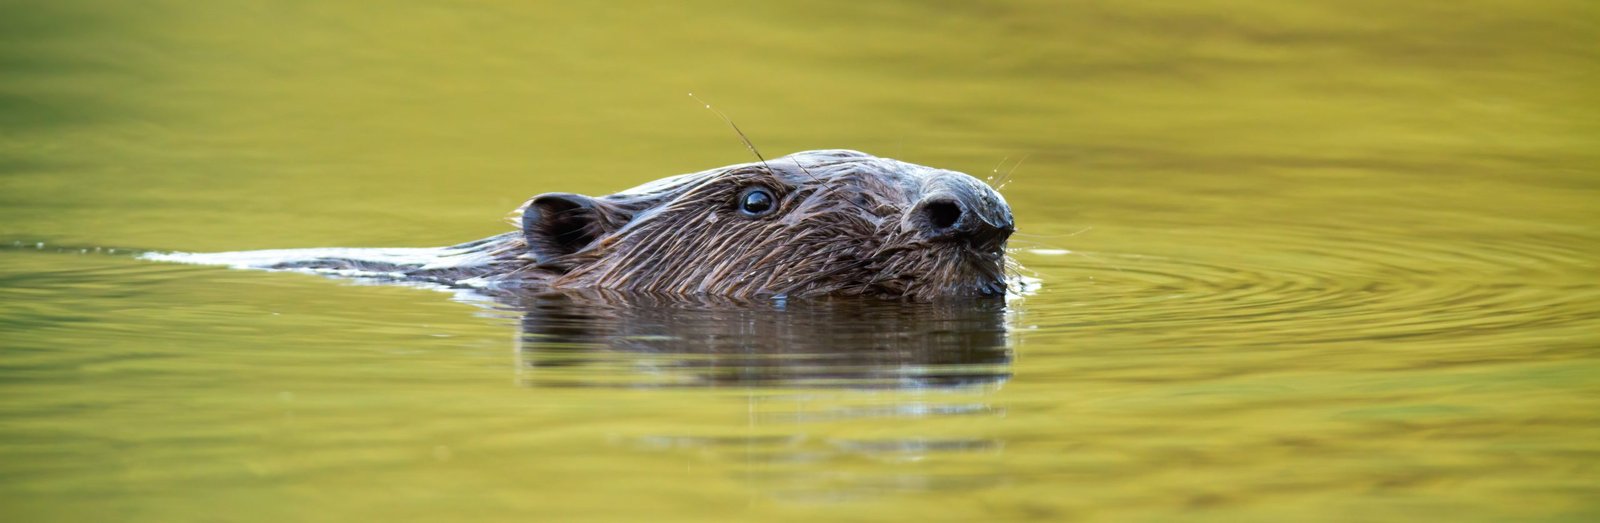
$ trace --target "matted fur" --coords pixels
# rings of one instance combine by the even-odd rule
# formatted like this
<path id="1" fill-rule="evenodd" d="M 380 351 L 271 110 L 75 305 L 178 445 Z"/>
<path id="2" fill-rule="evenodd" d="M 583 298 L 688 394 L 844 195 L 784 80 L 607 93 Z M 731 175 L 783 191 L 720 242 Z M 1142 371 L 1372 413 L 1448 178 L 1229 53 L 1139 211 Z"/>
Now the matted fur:
<path id="1" fill-rule="evenodd" d="M 1009 208 L 999 193 L 970 176 L 846 150 L 807 151 L 767 161 L 736 165 L 663 179 L 622 192 L 596 198 L 562 194 L 542 195 L 527 202 L 511 220 L 527 229 L 442 249 L 440 255 L 424 264 L 391 264 L 352 257 L 285 261 L 272 268 L 386 271 L 398 277 L 452 284 L 466 282 L 491 287 L 594 288 L 676 295 L 714 295 L 738 298 L 837 295 L 877 295 L 921 300 L 957 296 L 1001 295 L 1006 291 L 1004 241 L 1013 226 Z M 925 218 L 912 212 L 918 202 L 934 194 L 955 196 L 968 204 L 966 220 L 980 220 L 995 232 L 987 242 L 954 241 L 930 236 Z M 777 200 L 777 211 L 754 218 L 739 212 L 736 200 L 742 191 L 754 186 L 766 187 Z"/>

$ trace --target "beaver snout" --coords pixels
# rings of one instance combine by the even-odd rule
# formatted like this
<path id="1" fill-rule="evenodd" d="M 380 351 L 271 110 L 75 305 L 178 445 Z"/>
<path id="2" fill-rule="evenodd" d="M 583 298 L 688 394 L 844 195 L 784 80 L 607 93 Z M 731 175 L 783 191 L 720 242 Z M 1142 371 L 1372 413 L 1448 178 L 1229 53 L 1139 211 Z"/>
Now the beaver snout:
<path id="1" fill-rule="evenodd" d="M 979 190 L 942 190 L 923 196 L 913 207 L 908 217 L 908 225 L 916 229 L 927 239 L 937 241 L 962 242 L 981 252 L 999 252 L 1015 229 L 1009 208 L 1001 198 L 986 187 Z"/>

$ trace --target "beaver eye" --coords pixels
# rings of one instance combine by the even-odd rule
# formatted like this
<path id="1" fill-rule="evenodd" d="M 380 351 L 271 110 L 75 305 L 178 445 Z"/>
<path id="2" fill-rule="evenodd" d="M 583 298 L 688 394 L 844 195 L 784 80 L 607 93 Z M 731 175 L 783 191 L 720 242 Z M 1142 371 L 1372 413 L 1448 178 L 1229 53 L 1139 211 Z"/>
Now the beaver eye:
<path id="1" fill-rule="evenodd" d="M 776 208 L 775 198 L 768 189 L 760 187 L 752 187 L 741 192 L 738 198 L 739 211 L 749 216 L 761 216 L 767 214 Z"/>

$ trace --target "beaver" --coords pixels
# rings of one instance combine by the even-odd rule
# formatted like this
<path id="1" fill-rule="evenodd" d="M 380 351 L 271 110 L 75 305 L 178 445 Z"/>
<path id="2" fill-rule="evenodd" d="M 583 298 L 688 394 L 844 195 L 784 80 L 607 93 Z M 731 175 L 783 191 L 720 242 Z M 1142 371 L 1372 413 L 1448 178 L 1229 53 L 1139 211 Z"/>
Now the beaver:
<path id="1" fill-rule="evenodd" d="M 560 192 L 535 195 L 516 210 L 511 221 L 519 230 L 453 246 L 433 249 L 305 249 L 202 254 L 165 253 L 146 257 L 161 260 L 279 270 L 297 270 L 496 289 L 602 289 L 670 295 L 711 295 L 738 298 L 866 295 L 922 300 L 962 296 L 1002 296 L 1007 290 L 1005 241 L 1016 230 L 1011 210 L 1000 193 L 972 176 L 847 150 L 818 150 L 665 178 L 614 194 L 596 197 Z"/>

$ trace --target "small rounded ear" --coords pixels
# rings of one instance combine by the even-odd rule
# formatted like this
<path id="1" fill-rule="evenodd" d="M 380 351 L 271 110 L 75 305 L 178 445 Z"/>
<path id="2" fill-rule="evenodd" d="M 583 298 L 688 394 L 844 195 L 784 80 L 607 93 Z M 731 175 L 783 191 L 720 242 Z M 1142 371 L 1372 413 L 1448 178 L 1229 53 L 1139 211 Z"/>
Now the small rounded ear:
<path id="1" fill-rule="evenodd" d="M 547 193 L 536 196 L 527 203 L 522 212 L 521 227 L 529 250 L 528 254 L 538 265 L 553 268 L 566 268 L 557 259 L 581 250 L 605 234 L 606 230 L 600 206 L 594 198 L 578 194 L 564 193 Z"/>

